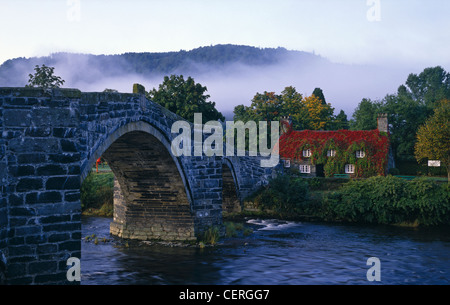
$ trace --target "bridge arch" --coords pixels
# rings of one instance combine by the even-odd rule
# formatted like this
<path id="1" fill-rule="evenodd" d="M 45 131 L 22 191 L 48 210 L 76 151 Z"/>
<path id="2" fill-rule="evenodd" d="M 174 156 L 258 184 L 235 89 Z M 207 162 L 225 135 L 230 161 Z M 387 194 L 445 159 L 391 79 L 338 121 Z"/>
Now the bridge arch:
<path id="1" fill-rule="evenodd" d="M 182 165 L 178 159 L 171 154 L 170 142 L 162 132 L 147 122 L 137 121 L 119 127 L 108 135 L 91 155 L 82 173 L 82 179 L 86 176 L 99 157 L 103 157 L 107 161 L 115 176 L 114 199 L 114 217 L 111 226 L 111 233 L 124 238 L 139 239 L 187 240 L 195 239 L 192 197 L 189 185 Z"/>

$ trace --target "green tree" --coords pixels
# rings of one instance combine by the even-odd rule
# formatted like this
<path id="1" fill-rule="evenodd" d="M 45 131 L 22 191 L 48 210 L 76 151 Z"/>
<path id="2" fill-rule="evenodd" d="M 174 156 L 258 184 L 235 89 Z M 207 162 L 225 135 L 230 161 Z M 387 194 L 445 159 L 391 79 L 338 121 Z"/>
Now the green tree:
<path id="1" fill-rule="evenodd" d="M 322 103 L 322 104 L 326 105 L 327 104 L 323 93 L 322 89 L 318 88 L 315 88 L 312 94 L 313 95 L 317 97 Z"/>
<path id="2" fill-rule="evenodd" d="M 338 130 L 343 129 L 349 129 L 349 124 L 347 116 L 343 110 L 341 110 L 338 115 L 334 118 L 333 125 L 334 129 Z"/>
<path id="3" fill-rule="evenodd" d="M 416 140 L 415 136 L 420 125 L 423 124 L 430 113 L 430 109 L 418 101 L 411 98 L 400 93 L 396 95 L 387 95 L 382 102 L 380 112 L 387 113 L 388 117 L 391 146 L 397 160 L 400 161 L 414 161 L 414 147 Z"/>
<path id="4" fill-rule="evenodd" d="M 377 128 L 377 117 L 381 107 L 381 103 L 364 98 L 358 105 L 354 112 L 352 116 L 352 120 L 350 122 L 350 126 L 352 130 L 372 130 Z"/>
<path id="5" fill-rule="evenodd" d="M 193 123 L 195 113 L 202 113 L 203 124 L 211 120 L 225 120 L 224 116 L 215 107 L 215 103 L 207 100 L 211 97 L 206 94 L 207 88 L 198 83 L 196 83 L 192 77 L 189 77 L 185 80 L 182 75 L 171 75 L 170 77 L 165 76 L 162 84 L 160 84 L 158 89 L 153 88 L 152 90 L 148 92 L 148 98 Z"/>
<path id="6" fill-rule="evenodd" d="M 435 103 L 445 99 L 450 99 L 450 73 L 446 72 L 441 66 L 437 66 L 424 69 L 425 70 L 418 75 L 414 74 L 410 74 L 406 80 L 406 84 L 399 87 L 398 94 L 400 96 L 407 96 L 421 104 L 430 108 L 434 108 Z"/>
<path id="7" fill-rule="evenodd" d="M 40 87 L 46 89 L 58 88 L 63 85 L 65 81 L 61 79 L 61 77 L 54 75 L 54 67 L 48 67 L 43 64 L 40 68 L 37 64 L 34 69 L 36 73 L 32 74 L 29 74 L 29 79 L 28 83 L 25 87 Z"/>
<path id="8" fill-rule="evenodd" d="M 442 100 L 434 110 L 434 115 L 427 119 L 424 125 L 419 128 L 417 134 L 417 141 L 415 145 L 415 156 L 418 162 L 420 162 L 424 159 L 440 160 L 446 167 L 448 175 L 448 180 L 450 183 L 450 100 Z"/>

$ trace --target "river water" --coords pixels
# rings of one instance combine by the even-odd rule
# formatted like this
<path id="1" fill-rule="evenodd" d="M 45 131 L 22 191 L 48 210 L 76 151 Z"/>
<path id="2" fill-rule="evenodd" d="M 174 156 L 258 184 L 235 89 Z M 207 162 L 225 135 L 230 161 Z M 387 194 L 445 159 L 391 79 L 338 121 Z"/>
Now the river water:
<path id="1" fill-rule="evenodd" d="M 386 226 L 370 226 L 293 222 L 270 220 L 249 219 L 243 224 L 254 231 L 249 235 L 222 239 L 218 245 L 211 247 L 199 248 L 193 246 L 185 247 L 155 244 L 133 241 L 126 242 L 109 235 L 110 218 L 90 217 L 82 217 L 82 238 L 96 234 L 97 242 L 82 240 L 81 285 L 148 285 L 168 284 L 187 285 L 284 285 L 385 284 L 446 285 L 450 284 L 450 232 L 446 229 L 409 228 Z M 376 273 L 380 275 L 380 281 L 369 282 L 367 276 L 368 271 L 379 267 Z M 366 264 L 371 256 L 379 259 L 380 265 Z"/>

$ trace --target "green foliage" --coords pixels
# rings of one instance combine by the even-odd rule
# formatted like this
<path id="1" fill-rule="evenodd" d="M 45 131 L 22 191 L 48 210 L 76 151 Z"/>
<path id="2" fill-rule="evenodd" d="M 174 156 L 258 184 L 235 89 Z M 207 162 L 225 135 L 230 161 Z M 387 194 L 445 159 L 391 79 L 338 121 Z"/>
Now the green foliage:
<path id="1" fill-rule="evenodd" d="M 225 236 L 228 237 L 234 237 L 238 236 L 238 231 L 245 231 L 244 226 L 242 223 L 230 222 L 232 221 L 228 221 L 224 223 L 225 227 Z"/>
<path id="2" fill-rule="evenodd" d="M 396 162 L 414 160 L 414 148 L 416 141 L 416 134 L 419 128 L 433 112 L 441 100 L 450 99 L 450 73 L 447 73 L 441 66 L 425 68 L 419 75 L 413 74 L 409 75 L 404 85 L 399 86 L 396 94 L 390 94 L 381 100 L 377 101 L 372 101 L 369 99 L 363 99 L 354 112 L 351 123 L 351 129 L 356 130 L 368 130 L 377 128 L 377 117 L 378 113 L 388 113 L 390 139 Z"/>
<path id="3" fill-rule="evenodd" d="M 358 105 L 353 114 L 352 119 L 350 123 L 351 130 L 372 130 L 377 128 L 377 117 L 381 110 L 381 103 L 379 102 L 373 101 L 369 99 L 363 99 Z"/>
<path id="4" fill-rule="evenodd" d="M 215 102 L 211 102 L 207 101 L 210 96 L 205 94 L 207 88 L 198 83 L 195 83 L 194 78 L 188 77 L 186 81 L 182 75 L 171 75 L 170 77 L 165 76 L 162 84 L 160 84 L 158 89 L 153 88 L 148 94 L 148 98 L 193 123 L 195 113 L 202 113 L 203 124 L 211 120 L 219 120 L 224 121 L 225 119 L 223 115 L 215 108 Z"/>
<path id="5" fill-rule="evenodd" d="M 204 232 L 202 240 L 203 243 L 208 244 L 215 245 L 218 241 L 220 237 L 220 235 L 219 228 L 216 226 L 211 226 Z"/>
<path id="6" fill-rule="evenodd" d="M 322 92 L 319 87 L 314 91 L 320 96 L 312 95 L 308 97 L 303 97 L 302 94 L 298 93 L 294 87 L 288 86 L 279 94 L 272 92 L 256 93 L 251 102 L 250 106 L 239 105 L 234 108 L 234 121 L 240 121 L 247 122 L 251 120 L 256 122 L 263 121 L 278 121 L 283 117 L 289 116 L 292 121 L 292 126 L 293 130 L 312 129 L 316 130 L 321 129 L 332 129 L 334 120 L 334 108 L 329 104 L 324 103 L 325 99 Z"/>
<path id="7" fill-rule="evenodd" d="M 114 176 L 112 172 L 98 174 L 94 172 L 90 172 L 83 182 L 81 188 L 81 200 L 82 208 L 83 212 L 92 209 L 100 210 L 104 216 L 108 215 L 112 215 L 113 205 L 113 198 Z"/>
<path id="8" fill-rule="evenodd" d="M 312 94 L 316 96 L 322 103 L 322 104 L 326 105 L 326 101 L 322 90 L 321 88 L 315 88 Z"/>
<path id="9" fill-rule="evenodd" d="M 320 212 L 323 217 L 330 219 L 354 222 L 380 224 L 412 223 L 417 222 L 421 225 L 450 224 L 450 189 L 448 185 L 439 185 L 431 180 L 425 178 L 415 179 L 409 182 L 399 178 L 391 176 L 383 177 L 379 176 L 361 180 L 353 180 L 346 184 L 339 190 L 327 195 L 324 199 Z"/>
<path id="10" fill-rule="evenodd" d="M 34 69 L 35 70 L 35 74 L 29 74 L 29 79 L 27 87 L 40 87 L 46 89 L 58 88 L 63 85 L 65 81 L 61 79 L 61 77 L 54 75 L 54 67 L 47 67 L 46 65 L 42 65 L 40 68 L 37 64 Z"/>
<path id="11" fill-rule="evenodd" d="M 442 100 L 439 104 L 439 106 L 435 108 L 434 115 L 429 118 L 423 126 L 419 127 L 417 134 L 417 141 L 415 147 L 415 156 L 419 164 L 423 159 L 440 160 L 447 169 L 448 178 L 450 183 L 450 100 Z"/>
<path id="12" fill-rule="evenodd" d="M 335 118 L 332 124 L 333 124 L 333 129 L 338 130 L 345 129 L 345 130 L 349 129 L 349 122 L 347 116 L 343 110 L 341 110 L 337 116 Z"/>
<path id="13" fill-rule="evenodd" d="M 281 175 L 271 180 L 268 187 L 259 192 L 254 199 L 257 206 L 264 210 L 272 210 L 279 213 L 285 213 L 298 212 L 305 203 L 308 198 L 309 193 L 308 190 L 308 184 L 301 178 L 296 178 L 285 175 Z"/>
<path id="14" fill-rule="evenodd" d="M 407 79 L 406 84 L 399 87 L 398 94 L 400 96 L 404 96 L 416 101 L 425 106 L 431 109 L 434 108 L 436 103 L 444 99 L 450 99 L 450 73 L 446 72 L 442 67 L 438 66 L 424 69 L 419 75 L 414 74 L 410 74 Z"/>

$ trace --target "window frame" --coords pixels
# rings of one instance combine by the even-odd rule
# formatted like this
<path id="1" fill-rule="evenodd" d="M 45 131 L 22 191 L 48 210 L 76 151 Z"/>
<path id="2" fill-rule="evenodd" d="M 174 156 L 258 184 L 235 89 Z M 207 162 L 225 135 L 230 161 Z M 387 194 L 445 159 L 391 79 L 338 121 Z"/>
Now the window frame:
<path id="1" fill-rule="evenodd" d="M 299 168 L 300 173 L 305 174 L 310 174 L 311 172 L 311 165 L 305 164 L 301 164 L 300 163 Z M 306 168 L 306 172 L 305 170 Z"/>
<path id="2" fill-rule="evenodd" d="M 346 164 L 344 168 L 345 173 L 348 174 L 354 174 L 355 172 L 355 165 L 353 164 Z"/>
<path id="3" fill-rule="evenodd" d="M 354 153 L 356 154 L 356 158 L 359 158 L 360 159 L 365 157 L 365 151 L 363 150 L 358 150 Z"/>
<path id="4" fill-rule="evenodd" d="M 307 158 L 311 157 L 312 153 L 311 149 L 304 149 L 303 152 L 303 157 L 307 157 Z"/>
<path id="5" fill-rule="evenodd" d="M 327 157 L 335 157 L 336 155 L 336 150 L 332 149 L 328 150 L 327 151 Z"/>

